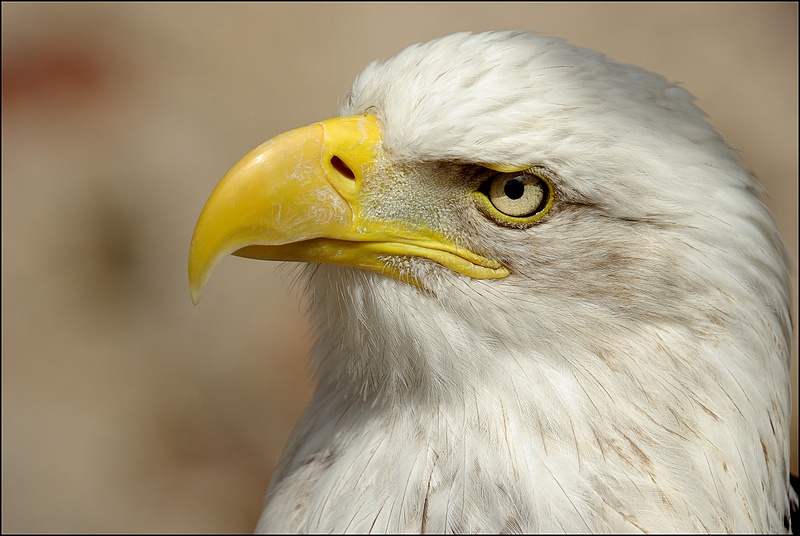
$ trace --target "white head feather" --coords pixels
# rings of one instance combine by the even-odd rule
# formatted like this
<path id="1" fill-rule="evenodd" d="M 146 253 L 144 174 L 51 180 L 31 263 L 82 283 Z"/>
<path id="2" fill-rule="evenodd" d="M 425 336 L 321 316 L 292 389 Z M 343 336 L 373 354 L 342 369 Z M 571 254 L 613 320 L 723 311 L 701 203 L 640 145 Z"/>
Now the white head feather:
<path id="1" fill-rule="evenodd" d="M 760 187 L 685 92 L 657 75 L 557 40 L 516 32 L 454 35 L 411 47 L 389 61 L 371 64 L 355 81 L 341 114 L 369 113 L 381 118 L 387 173 L 364 179 L 365 209 L 380 217 L 416 219 L 481 255 L 502 261 L 513 273 L 502 280 L 473 280 L 425 259 L 396 258 L 393 262 L 427 282 L 425 291 L 388 277 L 336 266 L 312 265 L 307 270 L 312 317 L 319 337 L 312 355 L 320 385 L 276 472 L 259 530 L 328 531 L 656 531 L 782 531 L 786 514 L 789 413 L 790 293 L 787 257 L 770 214 L 759 199 Z M 534 166 L 546 170 L 556 189 L 556 203 L 545 219 L 525 229 L 497 225 L 453 193 L 466 179 L 464 169 L 476 164 Z"/>

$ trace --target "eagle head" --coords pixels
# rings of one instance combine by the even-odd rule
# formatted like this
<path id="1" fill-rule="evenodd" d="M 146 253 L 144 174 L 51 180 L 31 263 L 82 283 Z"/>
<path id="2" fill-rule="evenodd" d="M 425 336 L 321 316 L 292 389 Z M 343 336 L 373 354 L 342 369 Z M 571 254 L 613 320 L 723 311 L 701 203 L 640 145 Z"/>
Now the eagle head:
<path id="1" fill-rule="evenodd" d="M 791 345 L 789 261 L 772 217 L 759 198 L 762 190 L 685 90 L 657 75 L 558 40 L 521 32 L 460 33 L 408 48 L 388 61 L 371 63 L 356 79 L 336 117 L 282 134 L 251 151 L 220 181 L 200 215 L 191 244 L 189 274 L 193 299 L 197 302 L 212 268 L 226 255 L 301 262 L 317 342 L 311 355 L 319 383 L 311 404 L 298 425 L 275 474 L 259 529 L 285 531 L 783 531 L 788 505 L 789 356 Z"/>

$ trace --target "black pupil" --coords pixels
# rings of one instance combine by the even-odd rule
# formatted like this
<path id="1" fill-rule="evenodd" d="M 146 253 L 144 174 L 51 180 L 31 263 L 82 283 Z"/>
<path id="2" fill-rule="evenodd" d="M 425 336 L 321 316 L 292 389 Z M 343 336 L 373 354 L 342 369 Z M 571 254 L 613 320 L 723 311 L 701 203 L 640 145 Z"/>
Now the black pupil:
<path id="1" fill-rule="evenodd" d="M 521 180 L 515 179 L 509 179 L 504 185 L 504 192 L 507 197 L 514 200 L 518 199 L 522 197 L 524 192 L 524 185 Z"/>

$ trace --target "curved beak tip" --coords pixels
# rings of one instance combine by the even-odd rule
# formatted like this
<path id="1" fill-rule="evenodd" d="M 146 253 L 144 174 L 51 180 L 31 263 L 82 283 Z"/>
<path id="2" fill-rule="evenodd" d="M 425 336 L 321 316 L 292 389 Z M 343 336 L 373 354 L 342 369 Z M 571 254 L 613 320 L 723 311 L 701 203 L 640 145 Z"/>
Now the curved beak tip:
<path id="1" fill-rule="evenodd" d="M 194 241 L 190 250 L 188 272 L 189 288 L 192 301 L 195 306 L 199 303 L 203 294 L 206 282 L 210 274 L 210 262 L 201 263 L 195 247 Z"/>
<path id="2" fill-rule="evenodd" d="M 200 302 L 203 292 L 205 284 L 202 280 L 194 275 L 190 269 L 189 282 L 191 299 L 194 305 L 196 305 Z"/>
<path id="3" fill-rule="evenodd" d="M 198 288 L 192 287 L 190 288 L 191 298 L 193 305 L 198 305 L 201 299 L 202 295 L 202 290 Z"/>

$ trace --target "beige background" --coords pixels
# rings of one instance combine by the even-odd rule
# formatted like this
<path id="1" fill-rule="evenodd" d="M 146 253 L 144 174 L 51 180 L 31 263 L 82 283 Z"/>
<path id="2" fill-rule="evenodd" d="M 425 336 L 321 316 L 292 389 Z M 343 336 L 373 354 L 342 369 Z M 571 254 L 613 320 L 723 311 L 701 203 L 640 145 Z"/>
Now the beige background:
<path id="1" fill-rule="evenodd" d="M 218 268 L 199 307 L 190 304 L 186 274 L 188 245 L 196 218 L 212 187 L 241 155 L 272 135 L 331 116 L 355 75 L 373 58 L 388 58 L 410 44 L 459 30 L 533 29 L 653 70 L 686 86 L 771 192 L 769 203 L 797 260 L 797 4 L 312 4 L 171 4 L 2 4 L 2 528 L 4 532 L 251 531 L 272 469 L 310 390 L 303 359 L 309 346 L 299 297 L 270 263 L 230 258 Z M 797 428 L 794 424 L 793 467 L 797 471 Z"/>

